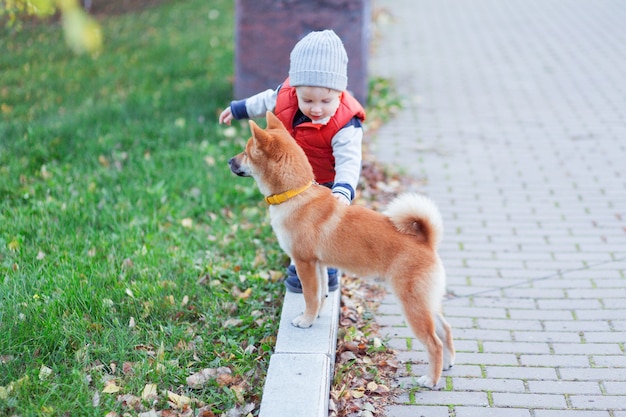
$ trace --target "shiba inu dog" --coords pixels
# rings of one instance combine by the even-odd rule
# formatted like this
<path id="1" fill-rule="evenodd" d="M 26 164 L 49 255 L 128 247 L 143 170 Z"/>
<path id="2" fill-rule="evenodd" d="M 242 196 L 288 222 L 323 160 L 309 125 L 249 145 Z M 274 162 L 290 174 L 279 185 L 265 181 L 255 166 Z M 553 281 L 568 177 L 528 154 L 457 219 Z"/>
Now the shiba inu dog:
<path id="1" fill-rule="evenodd" d="M 252 135 L 243 152 L 229 159 L 230 171 L 242 177 L 253 177 L 269 205 L 271 224 L 281 247 L 294 261 L 303 289 L 305 311 L 291 322 L 295 327 L 308 328 L 313 324 L 328 293 L 325 267 L 331 266 L 363 276 L 385 277 L 390 283 L 403 308 L 407 320 L 412 330 L 427 349 L 429 360 L 428 373 L 417 380 L 420 385 L 432 388 L 438 383 L 442 370 L 447 370 L 453 365 L 455 356 L 451 328 L 443 317 L 441 307 L 445 289 L 445 271 L 436 249 L 442 233 L 442 220 L 436 205 L 427 197 L 410 193 L 399 196 L 389 204 L 384 214 L 356 205 L 346 206 L 335 200 L 328 188 L 315 184 L 312 169 L 304 153 L 277 118 L 268 111 L 266 129 L 262 129 L 253 121 L 249 121 Z"/>

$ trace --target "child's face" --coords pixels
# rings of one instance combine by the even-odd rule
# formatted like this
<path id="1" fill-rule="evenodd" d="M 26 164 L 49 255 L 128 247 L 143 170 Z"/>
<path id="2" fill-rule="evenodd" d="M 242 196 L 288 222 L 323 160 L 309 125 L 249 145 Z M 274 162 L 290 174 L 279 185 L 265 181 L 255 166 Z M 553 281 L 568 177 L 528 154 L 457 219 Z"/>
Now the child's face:
<path id="1" fill-rule="evenodd" d="M 314 122 L 322 121 L 333 116 L 339 105 L 340 101 L 341 92 L 323 87 L 297 86 L 296 91 L 298 101 L 298 105 L 303 114 L 310 118 Z"/>

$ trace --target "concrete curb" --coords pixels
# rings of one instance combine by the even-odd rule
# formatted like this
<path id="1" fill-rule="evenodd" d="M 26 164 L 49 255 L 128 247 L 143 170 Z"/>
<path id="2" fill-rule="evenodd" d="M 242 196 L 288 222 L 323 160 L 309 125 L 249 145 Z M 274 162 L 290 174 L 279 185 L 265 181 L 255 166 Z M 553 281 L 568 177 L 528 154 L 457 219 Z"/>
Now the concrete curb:
<path id="1" fill-rule="evenodd" d="M 318 318 L 310 329 L 300 329 L 291 325 L 291 320 L 304 310 L 304 300 L 302 294 L 286 293 L 284 301 L 274 354 L 271 357 L 264 388 L 259 417 L 328 417 L 329 393 L 335 359 L 341 291 L 339 289 L 332 292 L 323 307 Z"/>

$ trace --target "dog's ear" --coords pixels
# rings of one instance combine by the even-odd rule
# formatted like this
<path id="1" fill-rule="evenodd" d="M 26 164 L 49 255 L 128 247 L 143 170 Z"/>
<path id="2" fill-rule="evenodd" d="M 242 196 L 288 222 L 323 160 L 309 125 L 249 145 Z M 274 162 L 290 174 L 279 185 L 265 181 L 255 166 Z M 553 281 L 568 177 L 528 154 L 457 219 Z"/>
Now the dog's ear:
<path id="1" fill-rule="evenodd" d="M 270 137 L 267 132 L 257 125 L 253 120 L 249 120 L 249 123 L 252 135 L 253 144 L 254 148 L 261 148 L 265 143 L 269 141 Z"/>
<path id="2" fill-rule="evenodd" d="M 252 133 L 252 137 L 257 140 L 262 137 L 263 137 L 263 133 L 265 133 L 261 127 L 252 120 L 247 120 L 250 125 L 250 132 Z"/>
<path id="3" fill-rule="evenodd" d="M 253 120 L 249 120 L 249 124 L 252 135 L 252 136 L 256 138 L 259 134 L 259 133 L 263 131 Z"/>
<path id="4" fill-rule="evenodd" d="M 267 128 L 270 129 L 278 128 L 279 129 L 284 129 L 284 125 L 276 115 L 269 111 L 267 111 L 266 114 Z"/>

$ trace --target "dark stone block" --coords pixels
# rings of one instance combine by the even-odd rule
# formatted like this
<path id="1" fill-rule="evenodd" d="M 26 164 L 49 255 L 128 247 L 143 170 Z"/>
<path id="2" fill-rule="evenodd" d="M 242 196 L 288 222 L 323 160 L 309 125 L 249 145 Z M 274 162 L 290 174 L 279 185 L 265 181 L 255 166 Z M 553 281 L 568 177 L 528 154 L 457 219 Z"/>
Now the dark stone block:
<path id="1" fill-rule="evenodd" d="M 289 64 L 289 54 L 296 43 L 311 31 L 327 29 L 333 29 L 342 40 L 349 58 L 348 69 L 348 90 L 365 106 L 367 98 L 368 82 L 367 60 L 369 39 L 370 0 L 236 0 L 235 51 L 235 73 L 234 98 L 239 100 L 270 88 L 275 88 L 288 76 Z"/>

